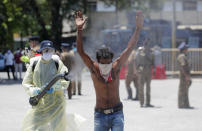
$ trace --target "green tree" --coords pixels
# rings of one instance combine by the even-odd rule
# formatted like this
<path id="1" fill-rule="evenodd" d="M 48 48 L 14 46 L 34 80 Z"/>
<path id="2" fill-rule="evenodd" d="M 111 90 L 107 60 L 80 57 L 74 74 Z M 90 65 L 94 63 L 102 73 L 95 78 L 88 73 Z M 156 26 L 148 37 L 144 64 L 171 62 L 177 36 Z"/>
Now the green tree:
<path id="1" fill-rule="evenodd" d="M 13 3 L 8 0 L 1 0 L 0 3 L 0 45 L 1 51 L 7 49 L 7 48 L 12 49 L 13 38 L 13 34 L 17 28 L 19 21 L 17 18 L 18 17 L 21 15 L 21 9 L 16 6 L 15 2 L 13 2 Z"/>
<path id="2" fill-rule="evenodd" d="M 60 44 L 62 40 L 62 36 L 63 22 L 64 19 L 68 19 L 69 21 L 73 21 L 73 12 L 81 7 L 82 4 L 83 3 L 78 0 L 28 0 L 28 6 L 30 7 L 28 11 L 27 9 L 27 13 L 30 12 L 32 12 L 32 14 L 35 18 L 40 28 L 38 32 L 42 39 L 49 39 L 55 42 L 56 44 L 56 48 L 59 48 Z"/>
<path id="3" fill-rule="evenodd" d="M 86 10 L 86 0 L 81 0 L 83 1 L 77 0 L 1 0 L 0 3 L 0 45 L 1 49 L 11 48 L 12 47 L 13 39 L 13 34 L 15 33 L 20 34 L 21 37 L 35 35 L 39 35 L 43 41 L 43 39 L 49 39 L 57 43 L 55 47 L 59 48 L 59 45 L 62 40 L 63 19 L 67 19 L 71 25 L 72 29 L 70 32 L 76 31 L 75 27 L 73 26 L 74 16 L 74 12 L 77 10 L 82 8 L 85 12 Z"/>

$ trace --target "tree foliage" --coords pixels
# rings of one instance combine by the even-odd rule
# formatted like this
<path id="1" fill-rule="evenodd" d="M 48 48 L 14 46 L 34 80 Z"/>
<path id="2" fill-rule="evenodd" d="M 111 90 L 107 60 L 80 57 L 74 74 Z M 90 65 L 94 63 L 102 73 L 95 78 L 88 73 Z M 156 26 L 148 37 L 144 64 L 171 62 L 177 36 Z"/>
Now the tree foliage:
<path id="1" fill-rule="evenodd" d="M 85 12 L 87 11 L 87 0 L 0 0 L 0 49 L 3 50 L 7 48 L 12 48 L 13 42 L 13 34 L 18 34 L 22 37 L 34 35 L 39 35 L 43 39 L 49 39 L 56 43 L 57 48 L 59 48 L 59 44 L 62 40 L 62 35 L 63 23 L 64 19 L 68 19 L 68 23 L 72 27 L 70 32 L 76 31 L 73 21 L 75 20 L 73 16 L 75 11 L 79 9 Z M 147 10 L 151 8 L 155 8 L 159 7 L 161 0 L 101 0 L 110 5 L 114 3 L 118 10 L 135 8 L 136 9 Z"/>
<path id="2" fill-rule="evenodd" d="M 61 42 L 63 23 L 62 23 L 64 19 L 68 19 L 71 24 L 73 20 L 73 14 L 76 10 L 81 8 L 84 9 L 83 4 L 85 0 L 79 1 L 81 0 L 1 0 L 0 3 L 0 43 L 1 49 L 10 48 L 12 47 L 13 39 L 13 34 L 16 33 L 23 37 L 25 36 L 38 35 L 43 39 L 49 39 L 59 44 Z"/>

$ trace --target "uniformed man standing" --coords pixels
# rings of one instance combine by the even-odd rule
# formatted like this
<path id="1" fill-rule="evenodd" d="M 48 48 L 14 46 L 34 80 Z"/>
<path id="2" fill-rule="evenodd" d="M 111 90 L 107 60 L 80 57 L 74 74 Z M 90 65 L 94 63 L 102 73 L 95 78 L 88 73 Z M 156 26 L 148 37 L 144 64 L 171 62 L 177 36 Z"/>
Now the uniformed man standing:
<path id="1" fill-rule="evenodd" d="M 138 100 L 138 74 L 136 68 L 135 57 L 136 59 L 136 54 L 135 50 L 134 50 L 129 57 L 128 61 L 127 62 L 127 66 L 126 79 L 125 81 L 127 93 L 128 93 L 128 99 L 135 100 Z M 134 84 L 135 89 L 136 87 L 136 97 L 133 99 L 132 90 L 130 86 L 131 82 L 135 83 Z"/>
<path id="2" fill-rule="evenodd" d="M 62 51 L 61 56 L 60 55 L 62 61 L 67 68 L 71 75 L 74 75 L 75 74 L 73 70 L 74 65 L 75 67 L 74 53 L 71 49 L 71 44 L 67 43 L 62 43 L 61 46 Z M 73 80 L 71 80 L 70 83 L 69 87 L 67 89 L 68 94 L 68 98 L 71 99 L 72 97 L 72 91 L 75 85 L 75 81 Z"/>
<path id="3" fill-rule="evenodd" d="M 33 58 L 37 56 L 41 56 L 41 54 L 36 51 L 39 49 L 40 49 L 40 42 L 39 41 L 40 37 L 38 36 L 33 36 L 29 38 L 29 48 L 31 49 L 25 48 L 25 57 L 24 55 L 21 59 L 24 63 L 25 61 L 26 67 L 27 69 L 28 67 L 29 66 L 31 62 L 31 58 Z"/>
<path id="4" fill-rule="evenodd" d="M 85 66 L 80 56 L 77 51 L 76 44 L 77 43 L 73 43 L 73 49 L 72 49 L 74 52 L 74 56 L 75 64 L 74 68 L 75 78 L 75 85 L 73 89 L 73 95 L 76 95 L 76 90 L 78 90 L 78 95 L 82 95 L 81 91 L 82 83 L 81 78 L 82 80 L 82 72 Z"/>
<path id="5" fill-rule="evenodd" d="M 185 42 L 181 43 L 179 47 L 178 47 L 180 51 L 180 55 L 179 53 L 177 60 L 179 65 L 180 75 L 180 81 L 178 93 L 178 108 L 191 108 L 189 104 L 189 100 L 188 95 L 189 88 L 191 84 L 190 71 L 190 69 L 188 59 L 187 57 L 188 45 L 184 44 L 186 43 Z"/>
<path id="6" fill-rule="evenodd" d="M 140 106 L 143 107 L 152 107 L 154 106 L 150 104 L 150 87 L 152 76 L 152 68 L 154 65 L 154 56 L 152 50 L 150 48 L 149 39 L 145 39 L 143 43 L 144 46 L 143 47 L 139 47 L 138 50 L 136 58 L 137 67 L 139 78 L 139 94 Z M 146 103 L 145 105 L 144 98 L 144 86 L 146 82 Z"/>
<path id="7" fill-rule="evenodd" d="M 30 49 L 29 56 L 30 58 L 41 55 L 41 54 L 36 51 L 39 49 L 40 49 L 40 42 L 39 41 L 40 37 L 38 36 L 33 36 L 29 38 L 29 43 Z"/>

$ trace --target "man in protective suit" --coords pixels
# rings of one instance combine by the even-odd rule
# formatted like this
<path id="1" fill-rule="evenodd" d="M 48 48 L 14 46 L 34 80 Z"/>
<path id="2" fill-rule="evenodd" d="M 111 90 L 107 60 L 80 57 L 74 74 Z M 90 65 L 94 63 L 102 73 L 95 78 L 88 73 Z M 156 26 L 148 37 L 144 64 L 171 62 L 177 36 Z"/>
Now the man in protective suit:
<path id="1" fill-rule="evenodd" d="M 37 130 L 44 131 L 51 131 L 49 130 L 56 131 L 66 131 L 66 125 L 67 127 L 66 119 L 66 115 L 65 111 L 66 103 L 65 99 L 63 95 L 63 88 L 67 88 L 69 83 L 70 82 L 68 82 L 64 80 L 59 80 L 48 90 L 46 95 L 39 101 L 38 105 L 32 107 L 27 113 L 25 117 L 23 122 L 22 129 L 24 131 L 39 131 Z M 30 65 L 27 70 L 22 83 L 23 86 L 28 95 L 31 97 L 38 95 L 45 87 L 57 74 L 66 72 L 68 71 L 61 61 L 58 56 L 54 55 L 55 50 L 54 50 L 52 41 L 46 40 L 41 42 L 41 46 L 39 50 L 38 51 L 43 55 L 41 56 L 32 58 Z"/>
<path id="2" fill-rule="evenodd" d="M 139 47 L 138 50 L 137 54 L 136 59 L 137 68 L 139 77 L 139 94 L 140 106 L 143 107 L 152 107 L 154 106 L 150 104 L 150 87 L 152 76 L 152 68 L 154 65 L 154 56 L 152 50 L 150 48 L 149 39 L 145 39 L 143 42 L 144 47 Z M 144 86 L 146 83 L 146 102 L 145 104 L 144 95 Z"/>
<path id="3" fill-rule="evenodd" d="M 185 44 L 185 42 L 184 42 L 182 43 L 181 43 L 179 47 L 178 47 L 180 51 L 180 55 L 179 53 L 177 60 L 179 65 L 180 75 L 180 81 L 178 93 L 178 108 L 193 108 L 191 107 L 190 107 L 189 100 L 188 96 L 189 88 L 191 85 L 190 70 L 187 54 L 188 48 L 189 46 Z"/>

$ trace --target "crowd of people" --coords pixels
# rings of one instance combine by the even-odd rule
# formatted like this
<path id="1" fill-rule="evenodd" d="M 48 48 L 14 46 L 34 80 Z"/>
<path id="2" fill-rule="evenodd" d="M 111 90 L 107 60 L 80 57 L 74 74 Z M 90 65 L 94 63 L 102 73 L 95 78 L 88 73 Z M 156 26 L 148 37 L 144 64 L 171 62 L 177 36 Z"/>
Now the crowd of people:
<path id="1" fill-rule="evenodd" d="M 8 77 L 9 81 L 11 79 L 10 75 L 10 71 L 12 72 L 13 80 L 22 80 L 22 79 L 23 63 L 21 59 L 21 58 L 23 55 L 22 49 L 20 48 L 18 48 L 14 53 L 10 50 L 7 50 L 7 51 L 4 56 L 4 61 L 5 69 L 7 72 Z"/>

